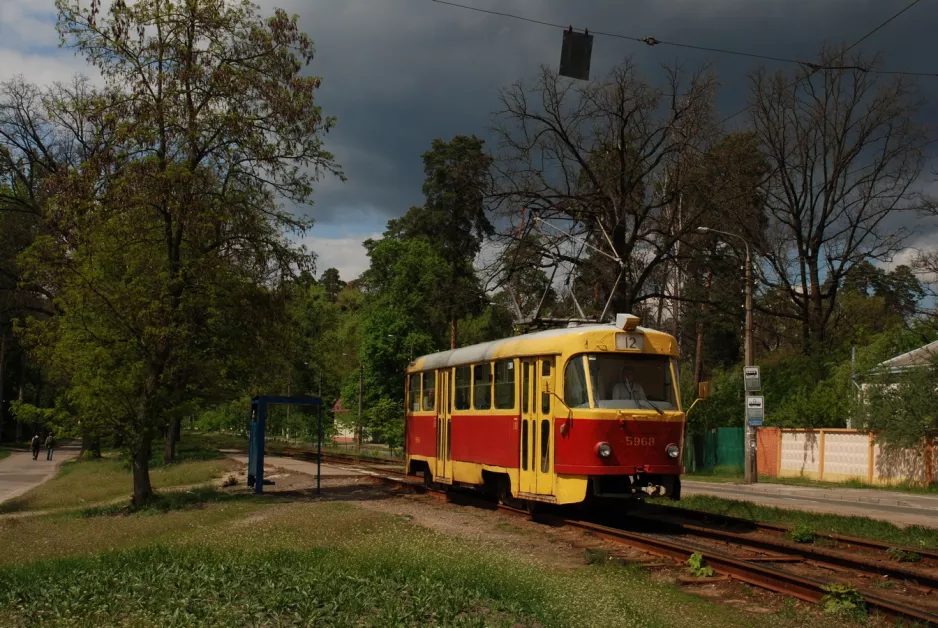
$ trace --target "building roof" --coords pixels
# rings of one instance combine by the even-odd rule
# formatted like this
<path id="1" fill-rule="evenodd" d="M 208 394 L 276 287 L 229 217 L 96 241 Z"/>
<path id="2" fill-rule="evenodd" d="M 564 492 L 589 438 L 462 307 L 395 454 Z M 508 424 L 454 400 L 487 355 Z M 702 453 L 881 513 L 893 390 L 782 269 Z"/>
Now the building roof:
<path id="1" fill-rule="evenodd" d="M 877 370 L 887 370 L 893 372 L 931 365 L 938 357 L 938 340 L 911 351 L 892 358 L 883 362 L 878 365 Z"/>

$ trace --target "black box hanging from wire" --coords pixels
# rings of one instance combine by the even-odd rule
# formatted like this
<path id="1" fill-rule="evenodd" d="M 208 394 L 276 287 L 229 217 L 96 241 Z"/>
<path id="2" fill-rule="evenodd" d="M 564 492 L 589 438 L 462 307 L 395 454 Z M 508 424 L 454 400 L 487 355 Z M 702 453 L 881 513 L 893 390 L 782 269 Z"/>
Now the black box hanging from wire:
<path id="1" fill-rule="evenodd" d="M 589 75 L 593 37 L 587 30 L 583 33 L 574 32 L 571 27 L 563 32 L 563 39 L 559 75 L 581 80 L 589 80 Z"/>

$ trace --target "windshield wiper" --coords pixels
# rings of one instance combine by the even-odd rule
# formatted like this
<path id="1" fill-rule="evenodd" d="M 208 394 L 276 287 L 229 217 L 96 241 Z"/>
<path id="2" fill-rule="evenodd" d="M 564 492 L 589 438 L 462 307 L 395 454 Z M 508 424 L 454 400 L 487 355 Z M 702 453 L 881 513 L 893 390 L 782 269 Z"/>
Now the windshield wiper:
<path id="1" fill-rule="evenodd" d="M 653 409 L 657 411 L 659 415 L 663 415 L 664 414 L 662 410 L 656 405 L 648 399 L 646 398 L 638 401 L 644 401 L 650 405 Z"/>

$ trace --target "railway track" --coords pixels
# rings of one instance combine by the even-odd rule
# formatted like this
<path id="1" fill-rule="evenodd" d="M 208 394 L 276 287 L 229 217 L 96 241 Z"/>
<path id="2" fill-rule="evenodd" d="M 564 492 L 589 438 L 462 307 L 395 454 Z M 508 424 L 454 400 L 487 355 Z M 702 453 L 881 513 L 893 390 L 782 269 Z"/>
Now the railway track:
<path id="1" fill-rule="evenodd" d="M 656 556 L 669 558 L 681 564 L 697 552 L 717 573 L 748 584 L 817 604 L 827 593 L 825 587 L 832 581 L 851 583 L 862 595 L 869 611 L 921 625 L 938 626 L 938 552 L 914 548 L 899 548 L 920 555 L 930 569 L 911 568 L 888 561 L 886 552 L 896 546 L 870 540 L 830 534 L 816 535 L 831 543 L 831 547 L 793 543 L 783 538 L 791 531 L 788 527 L 672 507 L 653 507 L 629 514 L 628 524 L 640 530 L 626 529 L 619 525 L 572 519 L 554 513 L 535 517 L 541 521 L 580 530 L 604 541 L 628 546 Z M 393 461 L 323 453 L 323 462 L 361 467 L 381 481 L 446 497 L 446 490 L 430 488 L 401 472 L 375 467 L 394 465 Z M 881 577 L 902 584 L 904 595 L 889 595 L 872 590 L 869 585 Z M 316 452 L 305 450 L 285 450 L 284 455 L 315 460 Z M 498 509 L 514 515 L 529 517 L 530 512 L 499 504 Z M 495 508 L 495 504 L 486 501 L 486 507 Z"/>

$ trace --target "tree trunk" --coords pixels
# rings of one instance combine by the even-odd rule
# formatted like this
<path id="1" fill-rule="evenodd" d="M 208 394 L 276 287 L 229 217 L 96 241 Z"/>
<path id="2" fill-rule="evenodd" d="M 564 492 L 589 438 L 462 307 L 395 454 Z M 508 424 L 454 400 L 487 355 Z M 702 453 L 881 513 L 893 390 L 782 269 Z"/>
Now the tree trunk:
<path id="1" fill-rule="evenodd" d="M 456 314 L 452 314 L 450 323 L 451 339 L 451 349 L 457 349 L 457 321 L 455 315 Z"/>
<path id="2" fill-rule="evenodd" d="M 136 449 L 136 451 L 131 452 L 133 459 L 133 483 L 134 487 L 133 500 L 133 505 L 138 507 L 143 505 L 151 499 L 153 494 L 149 473 L 149 462 L 151 446 L 151 437 L 146 436 Z"/>
<path id="3" fill-rule="evenodd" d="M 114 443 L 113 445 L 115 449 L 118 449 L 122 447 L 123 443 L 123 435 L 118 433 L 114 435 Z"/>
<path id="4" fill-rule="evenodd" d="M 182 420 L 178 418 L 175 422 L 174 439 L 177 444 L 181 439 L 181 432 Z"/>
<path id="5" fill-rule="evenodd" d="M 165 464 L 175 460 L 175 448 L 180 421 L 178 417 L 173 419 L 172 419 L 166 432 L 163 460 Z"/>
<path id="6" fill-rule="evenodd" d="M 20 378 L 18 392 L 18 400 L 21 404 L 24 400 L 25 376 L 25 369 L 23 365 L 23 359 L 21 356 L 21 361 Z M 22 422 L 16 419 L 15 428 L 15 436 L 16 442 L 22 442 Z"/>
<path id="7" fill-rule="evenodd" d="M 4 417 L 4 392 L 5 370 L 4 368 L 6 355 L 6 332 L 0 334 L 0 438 L 2 438 L 2 432 Z"/>
<path id="8" fill-rule="evenodd" d="M 82 434 L 81 449 L 79 455 L 80 458 L 86 454 L 90 457 L 95 458 L 101 458 L 100 447 L 100 438 L 98 437 L 87 434 Z"/>

